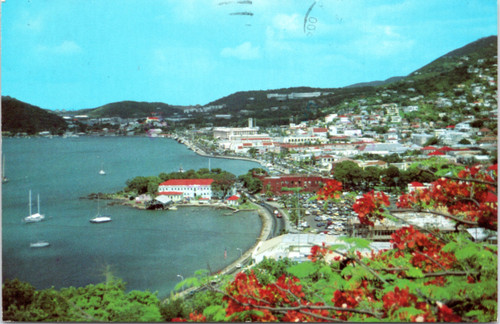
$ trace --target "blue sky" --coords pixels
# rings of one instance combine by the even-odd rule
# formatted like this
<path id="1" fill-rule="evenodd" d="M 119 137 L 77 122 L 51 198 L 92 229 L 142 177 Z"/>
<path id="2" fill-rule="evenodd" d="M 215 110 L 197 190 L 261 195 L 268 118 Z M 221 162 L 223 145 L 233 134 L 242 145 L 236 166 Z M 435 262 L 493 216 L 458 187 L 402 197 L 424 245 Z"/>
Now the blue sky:
<path id="1" fill-rule="evenodd" d="M 274 0 L 70 0 L 6 0 L 1 6 L 1 95 L 7 95 L 43 108 L 71 110 L 96 107 L 112 102 L 127 100 L 161 102 L 176 105 L 203 105 L 238 91 L 275 89 L 297 86 L 340 87 L 359 82 L 379 80 L 408 74 L 446 53 L 481 38 L 497 34 L 497 2 L 493 0 Z M 254 15 L 234 14 L 244 12 Z"/>

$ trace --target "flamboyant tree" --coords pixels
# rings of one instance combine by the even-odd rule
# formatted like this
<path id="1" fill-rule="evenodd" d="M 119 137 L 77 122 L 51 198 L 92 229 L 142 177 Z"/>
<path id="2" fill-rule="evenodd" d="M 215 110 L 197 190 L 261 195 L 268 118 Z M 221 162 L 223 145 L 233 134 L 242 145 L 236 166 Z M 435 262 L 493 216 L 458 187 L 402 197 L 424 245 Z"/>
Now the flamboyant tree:
<path id="1" fill-rule="evenodd" d="M 309 257 L 311 261 L 290 266 L 284 274 L 272 281 L 259 279 L 258 269 L 239 273 L 225 285 L 220 288 L 210 287 L 223 296 L 223 303 L 206 308 L 203 312 L 191 314 L 189 319 L 177 319 L 195 321 L 335 321 L 392 321 L 441 322 L 495 321 L 497 314 L 497 247 L 467 233 L 467 229 L 478 228 L 486 233 L 484 237 L 497 232 L 497 165 L 486 168 L 478 166 L 464 169 L 454 177 L 439 178 L 428 187 L 401 196 L 395 208 L 391 208 L 388 198 L 383 192 L 368 192 L 354 203 L 353 208 L 357 213 L 360 223 L 370 227 L 385 218 L 401 220 L 401 213 L 413 212 L 444 217 L 456 223 L 455 230 L 447 233 L 431 228 L 423 228 L 413 225 L 403 226 L 392 235 L 392 249 L 360 253 L 369 247 L 370 242 L 361 238 L 343 238 L 344 244 L 329 246 L 314 246 Z M 342 183 L 330 179 L 318 193 L 320 199 L 338 199 L 342 191 Z"/>

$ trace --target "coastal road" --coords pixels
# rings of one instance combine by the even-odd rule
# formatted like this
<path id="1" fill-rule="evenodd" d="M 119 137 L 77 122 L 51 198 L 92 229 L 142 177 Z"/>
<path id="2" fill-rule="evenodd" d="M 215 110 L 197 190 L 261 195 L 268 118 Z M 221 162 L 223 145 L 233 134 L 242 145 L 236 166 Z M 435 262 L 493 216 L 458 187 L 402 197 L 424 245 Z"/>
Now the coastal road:
<path id="1" fill-rule="evenodd" d="M 264 208 L 271 214 L 272 224 L 272 228 L 267 239 L 269 239 L 280 235 L 280 234 L 285 227 L 285 222 L 284 217 L 278 218 L 276 216 L 274 212 L 277 208 L 267 203 L 263 200 L 252 195 L 247 193 L 247 195 L 253 203 L 259 204 Z M 280 214 L 283 216 L 281 213 Z"/>
<path id="2" fill-rule="evenodd" d="M 276 208 L 264 202 L 259 203 L 272 214 L 272 230 L 268 238 L 269 239 L 280 235 L 281 232 L 284 227 L 284 219 L 283 217 L 279 218 L 278 219 L 274 213 L 276 209 Z"/>

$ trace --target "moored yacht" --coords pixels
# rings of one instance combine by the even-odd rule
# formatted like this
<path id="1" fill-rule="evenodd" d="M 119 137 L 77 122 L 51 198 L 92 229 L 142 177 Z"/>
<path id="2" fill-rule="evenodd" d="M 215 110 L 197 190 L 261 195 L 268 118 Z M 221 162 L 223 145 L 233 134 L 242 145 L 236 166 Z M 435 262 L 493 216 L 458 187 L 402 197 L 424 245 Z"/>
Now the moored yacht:
<path id="1" fill-rule="evenodd" d="M 97 196 L 98 200 L 98 210 L 96 216 L 89 221 L 92 223 L 104 223 L 109 222 L 112 220 L 110 216 L 106 215 L 101 215 L 100 211 L 99 196 L 99 195 Z"/>
<path id="2" fill-rule="evenodd" d="M 40 205 L 39 194 L 37 198 L 38 212 L 33 214 L 32 215 L 31 204 L 32 206 L 31 199 L 31 189 L 29 192 L 29 216 L 28 216 L 23 219 L 25 223 L 39 222 L 45 219 L 45 215 L 41 214 L 40 213 Z"/>

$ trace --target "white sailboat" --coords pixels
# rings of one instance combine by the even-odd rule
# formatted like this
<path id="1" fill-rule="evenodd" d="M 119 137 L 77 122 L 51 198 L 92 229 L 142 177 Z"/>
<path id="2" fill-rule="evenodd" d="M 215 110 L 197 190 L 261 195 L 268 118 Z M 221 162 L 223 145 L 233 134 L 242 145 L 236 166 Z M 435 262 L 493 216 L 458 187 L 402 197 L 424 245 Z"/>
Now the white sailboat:
<path id="1" fill-rule="evenodd" d="M 100 175 L 106 175 L 106 173 L 103 168 L 103 164 L 101 162 L 101 168 L 99 172 Z"/>
<path id="2" fill-rule="evenodd" d="M 106 215 L 101 215 L 100 211 L 99 196 L 98 194 L 98 211 L 95 217 L 91 219 L 90 220 L 91 223 L 104 223 L 109 222 L 112 220 L 110 216 Z"/>
<path id="3" fill-rule="evenodd" d="M 40 213 L 40 203 L 39 194 L 37 197 L 37 201 L 38 209 L 37 213 L 32 214 L 31 191 L 30 189 L 29 194 L 29 216 L 25 217 L 24 220 L 26 223 L 39 222 L 45 219 L 45 215 L 41 214 Z"/>
<path id="4" fill-rule="evenodd" d="M 9 180 L 5 175 L 5 156 L 3 156 L 2 163 L 2 183 L 5 183 L 9 181 Z"/>

